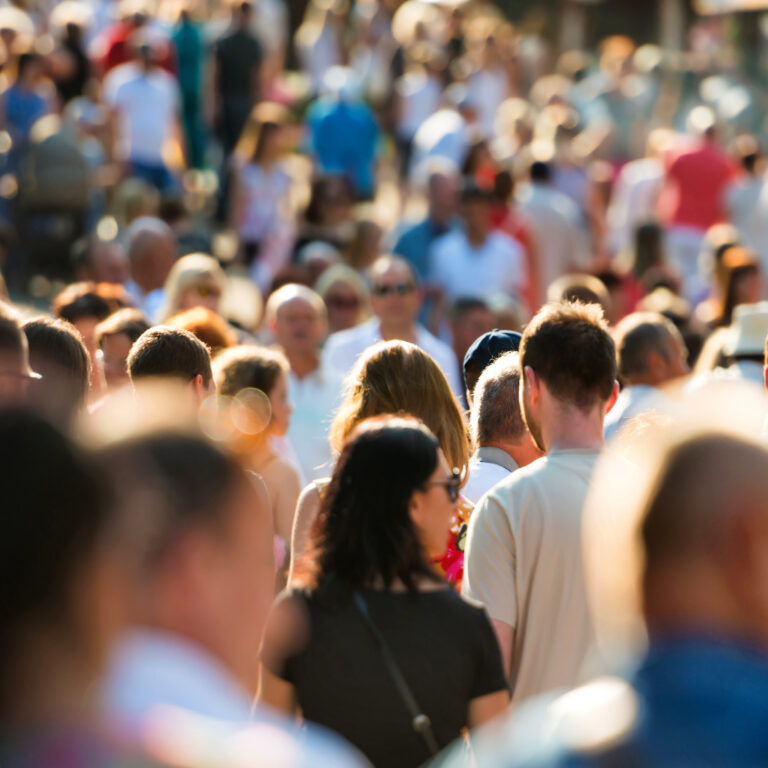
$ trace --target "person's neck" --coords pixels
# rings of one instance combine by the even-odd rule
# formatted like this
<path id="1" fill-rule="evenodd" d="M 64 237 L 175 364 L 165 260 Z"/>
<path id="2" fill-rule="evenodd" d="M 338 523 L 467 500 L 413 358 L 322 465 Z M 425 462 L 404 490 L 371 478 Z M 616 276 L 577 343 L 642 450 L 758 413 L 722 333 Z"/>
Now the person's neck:
<path id="1" fill-rule="evenodd" d="M 450 219 L 450 215 L 446 214 L 445 213 L 434 209 L 429 209 L 428 217 L 434 229 L 439 230 L 447 229 Z"/>
<path id="2" fill-rule="evenodd" d="M 540 457 L 542 453 L 538 451 L 526 433 L 523 441 L 517 443 L 512 441 L 498 440 L 481 447 L 489 447 L 496 448 L 505 452 L 519 467 L 523 467 Z"/>
<path id="3" fill-rule="evenodd" d="M 154 282 L 154 281 L 140 274 L 132 274 L 131 278 L 145 296 L 152 292 L 157 287 Z"/>
<path id="4" fill-rule="evenodd" d="M 290 365 L 291 371 L 296 378 L 303 379 L 315 372 L 320 367 L 320 360 L 319 356 L 315 350 L 310 350 L 305 352 L 301 352 L 284 350 L 286 356 Z"/>
<path id="5" fill-rule="evenodd" d="M 486 230 L 476 229 L 466 229 L 466 236 L 468 241 L 473 248 L 478 248 L 483 246 L 487 240 L 488 234 Z"/>
<path id="6" fill-rule="evenodd" d="M 10 710 L 2 714 L 7 723 L 40 725 L 47 723 L 60 726 L 64 722 L 94 723 L 95 713 L 92 693 L 95 676 L 83 659 L 65 640 L 52 638 L 48 633 L 40 632 L 26 638 L 20 657 L 14 663 L 10 672 L 11 678 L 7 690 L 12 692 L 13 700 Z"/>
<path id="7" fill-rule="evenodd" d="M 743 604 L 734 600 L 732 590 L 725 586 L 723 576 L 704 557 L 682 556 L 666 566 L 656 563 L 644 589 L 643 607 L 650 635 L 659 637 L 679 635 L 721 637 L 750 645 L 759 646 L 768 652 L 768 629 L 759 612 L 745 611 Z"/>
<path id="8" fill-rule="evenodd" d="M 599 451 L 604 446 L 604 430 L 603 426 L 604 408 L 597 406 L 588 411 L 584 411 L 572 405 L 552 405 L 550 413 L 542 418 L 542 437 L 548 453 L 560 450 L 586 450 Z"/>
<path id="9" fill-rule="evenodd" d="M 399 340 L 410 342 L 415 344 L 417 340 L 417 327 L 415 323 L 396 323 L 386 324 L 381 320 L 380 327 L 380 333 L 384 341 Z"/>

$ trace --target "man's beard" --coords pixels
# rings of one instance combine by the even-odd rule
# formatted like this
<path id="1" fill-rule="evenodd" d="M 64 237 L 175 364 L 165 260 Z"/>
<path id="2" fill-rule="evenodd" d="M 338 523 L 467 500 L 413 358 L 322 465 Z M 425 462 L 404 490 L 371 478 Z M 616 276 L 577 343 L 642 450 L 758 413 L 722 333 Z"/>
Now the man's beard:
<path id="1" fill-rule="evenodd" d="M 534 416 L 531 408 L 524 388 L 521 393 L 521 402 L 523 419 L 536 447 L 545 454 L 547 450 L 544 444 L 541 429 Z"/>

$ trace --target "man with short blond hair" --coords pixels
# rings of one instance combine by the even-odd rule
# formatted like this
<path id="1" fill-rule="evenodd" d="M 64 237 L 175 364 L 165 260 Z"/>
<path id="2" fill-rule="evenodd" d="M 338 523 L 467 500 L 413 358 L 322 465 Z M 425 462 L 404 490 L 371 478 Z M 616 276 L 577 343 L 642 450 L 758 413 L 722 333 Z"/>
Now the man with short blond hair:
<path id="1" fill-rule="evenodd" d="M 581 513 L 593 470 L 603 445 L 603 418 L 617 390 L 615 349 L 601 309 L 594 305 L 563 303 L 544 306 L 526 327 L 520 346 L 520 364 L 523 380 L 519 398 L 525 422 L 537 447 L 548 454 L 514 473 L 484 496 L 470 519 L 462 593 L 484 604 L 496 631 L 514 702 L 557 687 L 573 685 L 577 681 L 585 656 L 595 637 L 586 601 L 581 554 Z"/>

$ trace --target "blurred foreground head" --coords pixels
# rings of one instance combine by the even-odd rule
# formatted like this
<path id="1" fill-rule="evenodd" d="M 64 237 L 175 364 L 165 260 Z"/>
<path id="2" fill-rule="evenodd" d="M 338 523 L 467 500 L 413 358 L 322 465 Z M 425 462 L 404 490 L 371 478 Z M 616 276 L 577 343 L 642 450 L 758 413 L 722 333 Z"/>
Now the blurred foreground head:
<path id="1" fill-rule="evenodd" d="M 122 595 L 114 558 L 109 557 L 107 505 L 92 462 L 43 419 L 19 409 L 0 411 L 0 465 L 2 469 L 2 504 L 0 508 L 0 576 L 3 586 L 0 602 L 0 713 L 4 723 L 34 723 L 37 727 L 55 725 L 57 721 L 75 722 L 89 711 L 84 708 L 121 619 Z"/>
<path id="2" fill-rule="evenodd" d="M 107 444 L 101 451 L 104 472 L 114 490 L 115 514 L 130 531 L 134 557 L 135 623 L 152 634 L 158 632 L 208 658 L 246 689 L 255 690 L 258 648 L 261 630 L 273 591 L 272 538 L 265 492 L 254 477 L 247 474 L 233 456 L 203 435 L 195 425 L 159 421 L 151 426 L 147 417 L 149 395 L 145 394 L 139 419 L 148 422 L 122 434 L 115 428 L 111 443 L 107 426 Z M 147 687 L 144 697 L 160 696 L 158 703 L 174 703 L 173 691 L 163 691 L 163 681 Z M 111 682 L 111 702 L 119 710 L 125 702 L 121 688 L 128 682 L 119 676 Z M 137 677 L 147 671 L 141 666 L 128 677 Z"/>
<path id="3" fill-rule="evenodd" d="M 669 635 L 702 634 L 768 649 L 768 507 L 768 451 L 762 444 L 734 433 L 710 429 L 689 430 L 667 426 L 668 435 L 642 436 L 605 461 L 596 475 L 595 487 L 587 503 L 585 530 L 585 558 L 593 608 L 604 645 L 636 646 L 644 635 L 652 641 Z"/>

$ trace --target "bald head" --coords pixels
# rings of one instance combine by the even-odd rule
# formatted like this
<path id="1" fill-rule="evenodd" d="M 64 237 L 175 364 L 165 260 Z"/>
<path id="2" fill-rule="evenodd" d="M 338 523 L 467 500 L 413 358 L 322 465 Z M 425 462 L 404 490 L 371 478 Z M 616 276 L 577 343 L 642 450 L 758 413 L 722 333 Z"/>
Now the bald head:
<path id="1" fill-rule="evenodd" d="M 135 220 L 127 230 L 127 245 L 126 249 L 130 265 L 131 275 L 133 279 L 145 293 L 162 288 L 178 255 L 174 234 L 170 227 L 163 221 L 154 217 L 144 216 Z"/>
<path id="2" fill-rule="evenodd" d="M 315 355 L 322 339 L 327 331 L 327 314 L 324 301 L 315 291 L 303 285 L 289 284 L 275 291 L 268 300 L 265 311 L 266 323 L 278 344 L 291 359 L 296 355 Z"/>

